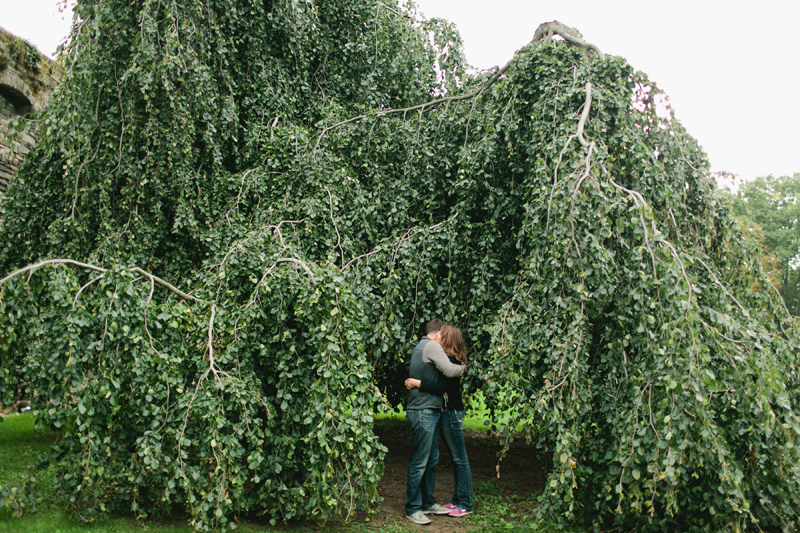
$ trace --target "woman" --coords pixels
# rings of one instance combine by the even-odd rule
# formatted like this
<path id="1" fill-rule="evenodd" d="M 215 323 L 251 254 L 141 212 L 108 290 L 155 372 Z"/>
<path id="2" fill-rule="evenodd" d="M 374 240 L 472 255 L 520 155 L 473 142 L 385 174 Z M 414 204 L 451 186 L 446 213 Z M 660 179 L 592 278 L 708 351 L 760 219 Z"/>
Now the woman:
<path id="1" fill-rule="evenodd" d="M 449 516 L 459 517 L 472 513 L 473 497 L 471 471 L 465 448 L 463 425 L 465 413 L 462 397 L 460 378 L 447 378 L 441 375 L 436 382 L 422 381 L 418 379 L 408 378 L 405 383 L 408 390 L 417 387 L 422 391 L 443 396 L 444 409 L 440 418 L 440 432 L 448 447 L 453 461 L 453 469 L 455 492 L 450 503 L 443 506 L 450 509 Z M 465 344 L 460 329 L 446 323 L 441 330 L 441 344 L 452 363 L 466 364 L 466 353 Z"/>

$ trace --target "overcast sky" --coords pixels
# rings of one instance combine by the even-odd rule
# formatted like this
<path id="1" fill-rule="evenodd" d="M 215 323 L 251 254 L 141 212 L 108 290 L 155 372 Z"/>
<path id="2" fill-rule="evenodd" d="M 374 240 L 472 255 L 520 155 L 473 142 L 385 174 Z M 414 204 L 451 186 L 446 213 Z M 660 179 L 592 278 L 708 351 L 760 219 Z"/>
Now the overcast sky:
<path id="1" fill-rule="evenodd" d="M 771 174 L 790 175 L 800 171 L 800 104 L 797 100 L 800 83 L 800 41 L 796 35 L 800 22 L 800 3 L 795 0 L 762 0 L 738 3 L 718 0 L 672 0 L 668 2 L 647 2 L 626 0 L 416 0 L 426 17 L 441 17 L 453 21 L 461 32 L 468 61 L 481 70 L 506 63 L 515 51 L 529 42 L 538 24 L 556 19 L 580 30 L 586 40 L 598 46 L 605 53 L 625 57 L 635 68 L 642 70 L 670 96 L 677 117 L 708 152 L 713 171 L 730 171 L 745 179 Z M 0 26 L 34 43 L 43 52 L 51 56 L 67 32 L 71 16 L 57 11 L 66 0 L 0 0 Z"/>

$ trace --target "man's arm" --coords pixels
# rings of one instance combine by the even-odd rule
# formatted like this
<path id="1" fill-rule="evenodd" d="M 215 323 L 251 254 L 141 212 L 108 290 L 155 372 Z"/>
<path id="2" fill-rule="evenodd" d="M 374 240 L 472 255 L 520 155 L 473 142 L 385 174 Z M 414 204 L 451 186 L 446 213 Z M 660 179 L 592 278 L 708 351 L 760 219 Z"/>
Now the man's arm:
<path id="1" fill-rule="evenodd" d="M 411 378 L 406 379 L 404 384 L 408 390 L 415 388 L 419 388 L 420 391 L 439 396 L 443 395 L 447 390 L 447 382 L 446 378 L 442 378 L 435 381 L 423 380 Z"/>
<path id="2" fill-rule="evenodd" d="M 451 363 L 448 357 L 445 353 L 440 344 L 436 342 L 428 342 L 423 349 L 423 361 L 427 363 L 431 363 L 435 365 L 438 370 L 446 377 L 451 378 L 460 377 L 466 369 L 464 365 Z"/>

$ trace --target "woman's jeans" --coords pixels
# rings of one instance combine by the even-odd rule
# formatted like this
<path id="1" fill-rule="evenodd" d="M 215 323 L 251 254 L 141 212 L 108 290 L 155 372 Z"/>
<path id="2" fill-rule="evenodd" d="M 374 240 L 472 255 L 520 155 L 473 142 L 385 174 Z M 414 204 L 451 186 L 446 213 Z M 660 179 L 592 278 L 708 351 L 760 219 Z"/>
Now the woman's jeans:
<path id="1" fill-rule="evenodd" d="M 411 425 L 412 433 L 412 449 L 407 476 L 407 483 L 405 511 L 408 516 L 417 511 L 431 507 L 436 502 L 433 492 L 435 488 L 435 468 L 438 462 L 438 443 L 440 428 L 439 420 L 442 413 L 438 410 L 423 409 L 419 410 L 407 410 L 406 416 Z"/>
<path id="2" fill-rule="evenodd" d="M 440 429 L 442 436 L 450 451 L 453 464 L 453 469 L 455 492 L 451 500 L 452 503 L 467 510 L 472 510 L 473 504 L 473 495 L 471 471 L 465 447 L 463 428 L 463 423 L 465 415 L 465 411 L 446 410 L 441 413 L 440 422 Z"/>

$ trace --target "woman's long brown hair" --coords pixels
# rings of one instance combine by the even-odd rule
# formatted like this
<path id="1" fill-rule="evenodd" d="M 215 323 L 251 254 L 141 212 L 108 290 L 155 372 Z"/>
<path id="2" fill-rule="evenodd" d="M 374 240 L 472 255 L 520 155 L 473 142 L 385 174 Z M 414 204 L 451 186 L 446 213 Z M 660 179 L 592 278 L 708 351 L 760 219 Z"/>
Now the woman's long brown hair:
<path id="1" fill-rule="evenodd" d="M 459 329 L 449 324 L 445 324 L 441 330 L 441 344 L 443 349 L 447 355 L 453 357 L 463 364 L 466 364 L 466 351 L 464 339 Z"/>

